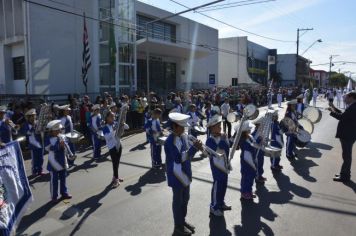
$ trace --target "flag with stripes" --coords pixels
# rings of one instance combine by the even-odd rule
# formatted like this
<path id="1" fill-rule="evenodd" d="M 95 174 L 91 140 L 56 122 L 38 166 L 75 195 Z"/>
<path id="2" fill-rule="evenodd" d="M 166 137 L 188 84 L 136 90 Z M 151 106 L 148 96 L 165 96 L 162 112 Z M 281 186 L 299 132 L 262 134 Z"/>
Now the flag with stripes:
<path id="1" fill-rule="evenodd" d="M 88 33 L 86 25 L 86 21 L 85 14 L 84 15 L 84 22 L 83 41 L 83 51 L 82 58 L 83 62 L 82 67 L 82 75 L 83 83 L 86 87 L 87 84 L 88 78 L 88 71 L 91 65 L 91 61 L 89 45 Z"/>

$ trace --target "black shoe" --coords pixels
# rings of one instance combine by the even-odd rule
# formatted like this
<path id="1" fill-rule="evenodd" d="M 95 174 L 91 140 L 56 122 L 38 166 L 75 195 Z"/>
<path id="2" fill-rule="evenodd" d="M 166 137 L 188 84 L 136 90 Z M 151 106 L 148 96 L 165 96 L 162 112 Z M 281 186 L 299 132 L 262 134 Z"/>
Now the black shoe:
<path id="1" fill-rule="evenodd" d="M 183 225 L 184 226 L 176 226 L 174 229 L 174 233 L 172 234 L 177 235 L 183 235 L 190 236 L 192 234 L 190 230 L 189 232 L 189 229 Z"/>
<path id="2" fill-rule="evenodd" d="M 232 210 L 232 207 L 225 204 L 221 207 L 221 210 L 225 211 L 229 211 Z"/>
<path id="3" fill-rule="evenodd" d="M 184 226 L 190 230 L 194 235 L 195 232 L 195 227 L 191 224 L 187 222 L 186 223 L 185 221 Z"/>
<path id="4" fill-rule="evenodd" d="M 295 160 L 295 156 L 291 155 L 293 156 L 287 156 L 287 158 L 290 162 Z"/>
<path id="5" fill-rule="evenodd" d="M 333 176 L 337 177 L 340 177 L 340 174 L 336 174 Z"/>
<path id="6" fill-rule="evenodd" d="M 339 176 L 338 177 L 334 177 L 333 180 L 333 181 L 338 182 L 343 182 L 343 183 L 351 181 L 350 180 L 350 178 L 347 178 Z"/>

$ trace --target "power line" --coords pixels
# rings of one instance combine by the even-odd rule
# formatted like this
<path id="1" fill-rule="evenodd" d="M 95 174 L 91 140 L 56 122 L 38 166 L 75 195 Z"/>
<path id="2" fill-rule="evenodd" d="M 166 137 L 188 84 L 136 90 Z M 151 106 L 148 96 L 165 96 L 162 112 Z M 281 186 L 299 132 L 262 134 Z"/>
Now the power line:
<path id="1" fill-rule="evenodd" d="M 198 13 L 212 11 L 224 9 L 228 8 L 232 8 L 236 7 L 241 6 L 253 5 L 263 3 L 275 1 L 276 0 L 260 0 L 262 1 L 258 1 L 247 3 L 243 3 L 237 4 L 237 3 L 233 5 L 229 6 L 219 7 L 216 6 L 208 9 L 204 9 L 197 11 Z"/>
<path id="2" fill-rule="evenodd" d="M 295 41 L 285 40 L 277 39 L 265 36 L 255 33 L 242 29 L 223 21 L 205 14 L 200 12 L 196 12 L 199 14 L 211 19 L 220 23 L 228 26 L 233 28 L 244 32 L 255 36 L 270 40 L 275 41 L 286 43 L 295 43 Z M 181 3 L 174 0 L 168 0 L 186 8 L 190 8 L 189 7 Z"/>
<path id="3" fill-rule="evenodd" d="M 236 52 L 230 50 L 224 49 L 209 45 L 205 44 L 193 43 L 193 42 L 175 38 L 165 36 L 165 35 L 152 32 L 148 32 L 147 30 L 141 29 L 137 29 L 140 28 L 145 28 L 145 27 L 134 24 L 138 27 L 134 28 L 133 28 L 126 26 L 121 25 L 116 23 L 110 22 L 89 16 L 86 15 L 86 19 L 96 21 L 110 25 L 116 26 L 122 28 L 126 28 L 128 33 L 129 32 L 130 32 L 136 35 L 138 35 L 137 31 L 138 32 L 143 32 L 147 34 L 149 34 L 153 36 L 166 38 L 171 40 L 175 40 L 177 42 L 184 43 L 189 45 L 196 46 L 208 49 L 212 51 L 217 51 L 230 54 L 235 55 L 246 57 L 247 57 L 247 55 Z M 23 0 L 23 1 L 46 8 L 63 13 L 72 15 L 77 16 L 82 18 L 84 15 L 82 14 L 69 11 L 54 7 L 39 3 L 31 1 L 32 0 Z"/>

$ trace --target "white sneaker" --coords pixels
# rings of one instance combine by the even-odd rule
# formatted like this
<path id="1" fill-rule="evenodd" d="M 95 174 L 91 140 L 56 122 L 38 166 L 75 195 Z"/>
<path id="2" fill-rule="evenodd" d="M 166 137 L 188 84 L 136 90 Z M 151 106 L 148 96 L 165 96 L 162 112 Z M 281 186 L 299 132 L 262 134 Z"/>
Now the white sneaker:
<path id="1" fill-rule="evenodd" d="M 212 209 L 214 208 L 210 208 L 210 213 L 214 215 L 215 216 L 219 217 L 224 216 L 224 212 L 219 209 L 217 210 Z"/>

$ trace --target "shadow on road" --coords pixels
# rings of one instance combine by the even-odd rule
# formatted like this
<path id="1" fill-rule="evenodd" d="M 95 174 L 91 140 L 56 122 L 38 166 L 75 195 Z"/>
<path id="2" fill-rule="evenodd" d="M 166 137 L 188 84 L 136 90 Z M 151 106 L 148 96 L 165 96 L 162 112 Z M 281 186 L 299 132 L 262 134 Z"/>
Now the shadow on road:
<path id="1" fill-rule="evenodd" d="M 281 192 L 285 194 L 288 193 L 288 194 L 293 193 L 298 196 L 304 198 L 310 198 L 312 194 L 309 190 L 303 187 L 290 182 L 290 178 L 282 173 L 278 173 L 280 174 L 275 174 L 274 177 Z"/>
<path id="2" fill-rule="evenodd" d="M 129 150 L 131 152 L 137 151 L 144 150 L 146 149 L 145 145 L 149 143 L 146 142 L 145 143 L 139 144 L 138 145 L 134 147 Z"/>
<path id="3" fill-rule="evenodd" d="M 51 203 L 53 202 L 49 202 L 44 205 L 40 207 L 36 210 L 34 211 L 30 214 L 23 217 L 17 229 L 17 234 L 15 235 L 23 235 L 22 233 L 26 231 L 31 225 L 37 222 L 42 218 L 46 216 L 46 215 L 51 209 L 52 208 L 56 206 L 56 204 Z M 37 233 L 33 235 L 39 235 L 41 234 L 39 231 L 39 234 Z M 28 234 L 23 234 L 26 235 Z"/>
<path id="4" fill-rule="evenodd" d="M 316 178 L 310 176 L 310 168 L 316 166 L 318 166 L 314 161 L 303 158 L 302 158 L 299 156 L 298 160 L 293 161 L 291 162 L 291 166 L 293 166 L 294 171 L 305 180 L 311 182 L 317 182 Z"/>
<path id="5" fill-rule="evenodd" d="M 131 194 L 133 196 L 140 194 L 142 191 L 142 189 L 145 185 L 150 184 L 160 183 L 166 180 L 165 173 L 163 169 L 159 170 L 150 169 L 138 179 L 138 182 L 132 185 L 125 187 L 125 190 Z"/>
<path id="6" fill-rule="evenodd" d="M 334 147 L 331 146 L 323 143 L 312 142 L 312 144 L 313 148 L 317 149 L 330 150 Z"/>
<path id="7" fill-rule="evenodd" d="M 225 218 L 224 216 L 220 217 L 215 217 L 211 215 L 210 214 L 210 219 L 209 224 L 210 232 L 209 236 L 229 236 L 233 234 L 228 230 L 227 231 Z"/>
<path id="8" fill-rule="evenodd" d="M 73 205 L 69 208 L 65 210 L 60 218 L 62 220 L 66 220 L 71 218 L 77 215 L 77 217 L 81 217 L 81 218 L 74 228 L 70 234 L 71 236 L 76 234 L 75 233 L 81 228 L 81 226 L 91 214 L 95 212 L 99 207 L 101 207 L 102 203 L 100 203 L 100 200 L 105 197 L 112 188 L 110 183 L 102 192 L 101 192 L 96 195 L 92 196 L 81 202 L 77 204 Z M 86 212 L 85 209 L 89 209 Z"/>
<path id="9" fill-rule="evenodd" d="M 351 180 L 348 182 L 343 183 L 344 185 L 350 188 L 354 191 L 355 194 L 356 192 L 356 183 Z"/>

